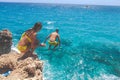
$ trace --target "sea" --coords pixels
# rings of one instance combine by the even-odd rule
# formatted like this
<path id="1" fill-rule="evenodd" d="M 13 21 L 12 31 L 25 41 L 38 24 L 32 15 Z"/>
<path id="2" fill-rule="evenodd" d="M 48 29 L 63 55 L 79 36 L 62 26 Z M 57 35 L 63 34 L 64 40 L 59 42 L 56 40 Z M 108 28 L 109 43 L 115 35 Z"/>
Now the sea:
<path id="1" fill-rule="evenodd" d="M 48 42 L 46 42 L 46 47 L 38 47 L 35 51 L 39 58 L 41 60 L 44 62 L 43 69 L 43 76 L 44 80 L 120 80 L 120 6 L 108 6 L 86 5 L 64 4 L 56 4 L 34 3 L 6 3 L 0 2 L 0 30 L 7 29 L 11 31 L 12 33 L 13 39 L 13 43 L 12 47 L 15 47 L 20 39 L 21 36 L 23 32 L 33 27 L 36 22 L 41 22 L 43 26 L 41 30 L 38 32 L 37 37 L 41 43 L 43 42 L 48 35 L 55 31 L 55 29 L 59 29 L 59 33 L 61 42 L 61 46 L 56 48 L 55 50 L 48 50 Z"/>

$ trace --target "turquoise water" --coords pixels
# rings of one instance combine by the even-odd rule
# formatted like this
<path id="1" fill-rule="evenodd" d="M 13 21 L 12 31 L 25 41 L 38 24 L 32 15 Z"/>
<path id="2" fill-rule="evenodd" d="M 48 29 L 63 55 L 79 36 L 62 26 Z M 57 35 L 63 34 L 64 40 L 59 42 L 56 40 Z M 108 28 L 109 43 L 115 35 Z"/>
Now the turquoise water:
<path id="1" fill-rule="evenodd" d="M 22 33 L 33 26 L 35 22 L 40 21 L 43 23 L 43 27 L 41 31 L 38 33 L 38 37 L 41 42 L 43 42 L 46 36 L 52 32 L 57 28 L 60 30 L 59 32 L 61 39 L 61 47 L 54 51 L 50 50 L 49 51 L 47 50 L 48 46 L 46 47 L 40 47 L 36 49 L 36 52 L 41 60 L 44 60 L 44 66 L 43 70 L 44 80 L 120 80 L 120 32 L 119 34 L 120 28 L 120 7 L 108 6 L 91 6 L 87 7 L 78 5 L 71 5 L 41 4 L 37 4 L 15 3 L 0 3 L 0 30 L 7 28 L 8 29 L 13 33 L 13 46 L 17 46 L 16 45 L 19 40 Z"/>

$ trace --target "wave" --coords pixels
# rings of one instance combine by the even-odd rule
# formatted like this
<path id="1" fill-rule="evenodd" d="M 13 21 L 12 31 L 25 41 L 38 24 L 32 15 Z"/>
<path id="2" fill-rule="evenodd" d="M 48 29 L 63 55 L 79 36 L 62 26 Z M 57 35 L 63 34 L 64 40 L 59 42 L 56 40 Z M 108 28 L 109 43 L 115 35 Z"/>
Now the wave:
<path id="1" fill-rule="evenodd" d="M 46 26 L 43 28 L 49 30 L 54 29 L 54 25 L 55 21 L 45 21 Z"/>
<path id="2" fill-rule="evenodd" d="M 53 24 L 56 22 L 54 21 L 46 21 L 48 25 Z"/>
<path id="3" fill-rule="evenodd" d="M 49 30 L 54 29 L 54 26 L 47 26 L 43 29 L 45 29 Z"/>

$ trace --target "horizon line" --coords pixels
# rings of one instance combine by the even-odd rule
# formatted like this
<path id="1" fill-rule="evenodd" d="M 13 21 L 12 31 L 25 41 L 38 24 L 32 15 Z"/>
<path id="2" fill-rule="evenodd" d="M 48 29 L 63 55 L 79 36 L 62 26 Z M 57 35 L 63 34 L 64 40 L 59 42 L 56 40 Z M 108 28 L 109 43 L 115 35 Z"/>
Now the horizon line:
<path id="1" fill-rule="evenodd" d="M 0 1 L 0 3 L 21 3 L 34 4 L 58 4 L 63 5 L 61 4 L 66 5 L 78 5 L 91 6 L 120 6 L 120 5 L 110 5 L 106 4 L 108 5 L 100 4 L 84 4 L 72 3 L 74 4 L 70 3 L 52 3 L 40 2 L 12 2 L 6 1 L 8 2 L 2 1 Z"/>

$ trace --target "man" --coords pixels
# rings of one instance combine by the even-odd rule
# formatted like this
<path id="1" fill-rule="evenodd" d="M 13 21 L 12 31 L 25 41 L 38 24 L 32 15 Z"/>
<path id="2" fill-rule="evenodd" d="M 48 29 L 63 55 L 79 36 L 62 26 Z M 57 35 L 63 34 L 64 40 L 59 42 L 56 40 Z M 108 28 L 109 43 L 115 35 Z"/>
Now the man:
<path id="1" fill-rule="evenodd" d="M 59 45 L 60 47 L 60 38 L 58 33 L 59 31 L 57 28 L 56 31 L 52 33 L 45 39 L 44 43 L 46 43 L 46 40 L 49 38 L 48 44 L 49 42 L 49 48 L 47 49 L 50 49 L 53 44 L 54 48 L 52 49 L 54 49 Z M 58 42 L 57 40 L 58 38 Z"/>
<path id="2" fill-rule="evenodd" d="M 28 55 L 31 55 L 32 54 L 33 56 L 33 52 L 35 49 L 39 44 L 39 42 L 36 37 L 38 31 L 40 31 L 42 27 L 42 24 L 39 22 L 38 22 L 36 23 L 35 24 L 32 29 L 30 29 L 26 31 L 22 34 L 21 38 L 17 46 L 18 50 L 22 53 L 23 53 L 23 57 L 26 57 L 24 56 L 28 57 Z M 44 46 L 44 44 L 40 44 L 40 46 Z"/>

